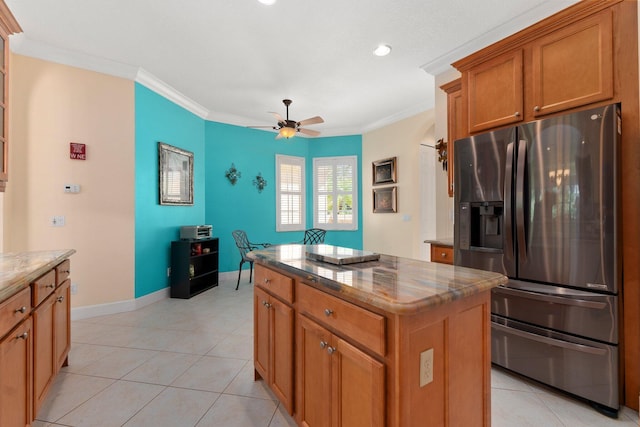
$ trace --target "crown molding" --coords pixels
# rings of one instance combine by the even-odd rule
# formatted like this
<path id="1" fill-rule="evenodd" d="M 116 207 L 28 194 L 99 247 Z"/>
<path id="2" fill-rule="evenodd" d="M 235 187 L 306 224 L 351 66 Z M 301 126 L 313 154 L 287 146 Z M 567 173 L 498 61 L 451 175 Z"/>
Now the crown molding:
<path id="1" fill-rule="evenodd" d="M 548 0 L 544 2 L 512 19 L 505 23 L 494 28 L 470 41 L 422 65 L 420 68 L 426 72 L 434 76 L 449 70 L 453 68 L 451 64 L 509 36 L 514 34 L 570 6 L 577 1 L 573 0 L 552 1 Z"/>
<path id="2" fill-rule="evenodd" d="M 191 112 L 202 119 L 207 119 L 209 114 L 209 110 L 186 96 L 152 74 L 142 68 L 139 68 L 135 77 L 135 81 Z"/>
<path id="3" fill-rule="evenodd" d="M 31 40 L 23 34 L 15 34 L 10 36 L 10 47 L 11 51 L 18 54 L 101 73 L 137 82 L 205 120 L 210 113 L 207 109 L 189 98 L 144 69 L 126 64 L 93 56 L 83 53 L 60 48 L 42 42 Z"/>
<path id="4" fill-rule="evenodd" d="M 390 125 L 399 121 L 416 115 L 423 112 L 434 109 L 433 102 L 423 102 L 395 114 L 388 116 L 370 124 L 363 127 L 363 129 L 358 133 L 362 134 L 373 131 L 382 127 Z"/>
<path id="5" fill-rule="evenodd" d="M 30 39 L 23 34 L 15 34 L 10 36 L 10 48 L 14 53 L 101 73 L 134 81 L 144 86 L 205 120 L 240 126 L 246 126 L 249 118 L 209 110 L 142 68 L 93 56 L 83 53 L 60 48 Z M 433 108 L 432 103 L 425 102 L 359 128 L 345 128 L 323 131 L 323 137 L 363 134 L 372 131 Z"/>
<path id="6" fill-rule="evenodd" d="M 129 65 L 93 56 L 83 53 L 60 48 L 41 42 L 32 40 L 22 34 L 10 35 L 10 48 L 12 52 L 22 55 L 89 70 L 127 79 L 134 80 L 137 72 L 137 68 Z"/>

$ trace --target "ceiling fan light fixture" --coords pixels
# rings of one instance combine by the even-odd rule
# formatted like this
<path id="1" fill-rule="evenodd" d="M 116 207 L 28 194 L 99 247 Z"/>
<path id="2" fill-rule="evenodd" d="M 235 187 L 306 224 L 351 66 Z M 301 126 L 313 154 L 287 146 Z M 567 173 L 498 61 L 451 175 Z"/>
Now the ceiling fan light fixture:
<path id="1" fill-rule="evenodd" d="M 373 50 L 374 55 L 381 57 L 388 55 L 391 51 L 392 49 L 390 45 L 386 44 L 381 44 L 379 45 L 378 45 L 374 51 Z"/>
<path id="2" fill-rule="evenodd" d="M 272 5 L 278 0 L 257 0 L 261 3 L 265 5 Z"/>
<path id="3" fill-rule="evenodd" d="M 281 137 L 289 139 L 290 138 L 294 136 L 295 136 L 297 130 L 291 127 L 284 127 L 280 129 L 279 134 Z"/>

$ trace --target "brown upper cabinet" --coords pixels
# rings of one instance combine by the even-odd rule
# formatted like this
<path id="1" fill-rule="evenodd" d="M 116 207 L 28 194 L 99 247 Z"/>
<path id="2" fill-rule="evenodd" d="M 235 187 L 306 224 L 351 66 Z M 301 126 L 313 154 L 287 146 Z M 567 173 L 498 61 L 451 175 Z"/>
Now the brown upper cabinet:
<path id="1" fill-rule="evenodd" d="M 9 104 L 8 100 L 9 84 L 9 35 L 22 32 L 21 28 L 9 9 L 4 2 L 0 0 L 0 102 L 0 192 L 4 192 L 8 178 L 8 140 Z"/>
<path id="2" fill-rule="evenodd" d="M 467 133 L 471 134 L 520 122 L 533 120 L 542 116 L 614 98 L 613 65 L 613 11 L 604 9 L 583 19 L 562 25 L 555 25 L 552 32 L 542 27 L 536 37 L 534 30 L 522 43 L 496 44 L 454 64 L 462 73 L 462 95 L 466 103 Z"/>
<path id="3" fill-rule="evenodd" d="M 529 107 L 535 117 L 613 98 L 613 48 L 612 11 L 606 10 L 592 17 L 571 25 L 533 42 L 531 46 L 531 78 L 532 100 Z"/>
<path id="4" fill-rule="evenodd" d="M 523 78 L 523 51 L 519 49 L 499 56 L 477 66 L 463 73 L 467 89 L 468 113 L 469 120 L 468 125 L 468 132 L 472 133 L 518 122 L 522 120 L 523 98 L 524 89 Z"/>
<path id="5" fill-rule="evenodd" d="M 447 114 L 448 118 L 447 141 L 447 163 L 448 183 L 447 185 L 449 197 L 453 197 L 454 193 L 454 141 L 467 135 L 466 126 L 463 111 L 464 111 L 463 100 L 461 89 L 461 78 L 456 79 L 439 87 L 447 94 Z"/>

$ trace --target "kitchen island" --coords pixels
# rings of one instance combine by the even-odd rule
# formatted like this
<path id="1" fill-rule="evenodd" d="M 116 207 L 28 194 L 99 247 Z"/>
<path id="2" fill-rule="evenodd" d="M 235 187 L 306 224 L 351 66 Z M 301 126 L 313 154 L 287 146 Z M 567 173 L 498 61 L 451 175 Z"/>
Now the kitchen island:
<path id="1" fill-rule="evenodd" d="M 256 378 L 263 378 L 300 426 L 378 426 L 401 427 L 436 426 L 490 426 L 490 289 L 507 281 L 507 277 L 494 273 L 385 255 L 376 260 L 346 263 L 366 259 L 370 253 L 325 245 L 281 245 L 251 252 L 249 256 L 256 262 L 254 297 L 254 362 Z M 312 260 L 306 252 L 327 253 L 326 261 Z"/>
<path id="2" fill-rule="evenodd" d="M 47 251 L 21 252 L 0 254 L 0 426 L 29 426 L 35 418 L 61 366 L 66 365 L 70 346 L 70 257 L 76 250 L 51 250 Z"/>

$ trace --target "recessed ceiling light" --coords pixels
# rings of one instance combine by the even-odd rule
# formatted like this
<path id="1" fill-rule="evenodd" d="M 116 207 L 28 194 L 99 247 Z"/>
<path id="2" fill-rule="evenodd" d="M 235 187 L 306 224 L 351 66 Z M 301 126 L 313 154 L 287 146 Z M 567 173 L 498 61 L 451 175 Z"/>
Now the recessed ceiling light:
<path id="1" fill-rule="evenodd" d="M 384 56 L 388 55 L 391 51 L 391 46 L 390 46 L 386 44 L 381 44 L 373 51 L 374 55 L 379 56 Z"/>
<path id="2" fill-rule="evenodd" d="M 272 5 L 278 0 L 257 0 L 261 3 L 267 5 Z"/>

